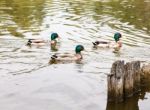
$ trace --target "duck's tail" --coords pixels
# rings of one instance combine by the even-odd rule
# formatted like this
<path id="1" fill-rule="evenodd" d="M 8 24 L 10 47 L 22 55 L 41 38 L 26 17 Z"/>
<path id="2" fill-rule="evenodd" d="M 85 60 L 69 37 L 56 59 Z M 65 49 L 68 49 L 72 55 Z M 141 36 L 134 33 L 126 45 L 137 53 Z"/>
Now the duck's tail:
<path id="1" fill-rule="evenodd" d="M 51 56 L 51 59 L 54 60 L 58 58 L 59 57 L 55 54 Z"/>
<path id="2" fill-rule="evenodd" d="M 96 46 L 101 43 L 98 41 L 94 41 L 96 42 L 92 42 L 94 46 Z"/>
<path id="3" fill-rule="evenodd" d="M 94 42 L 92 42 L 94 46 L 98 45 Z"/>
<path id="4" fill-rule="evenodd" d="M 26 45 L 29 46 L 31 46 L 32 41 L 31 40 L 33 39 L 29 39 Z"/>
<path id="5" fill-rule="evenodd" d="M 96 42 L 92 42 L 94 46 L 96 46 L 100 44 L 108 44 L 110 42 L 102 41 L 94 41 Z"/>

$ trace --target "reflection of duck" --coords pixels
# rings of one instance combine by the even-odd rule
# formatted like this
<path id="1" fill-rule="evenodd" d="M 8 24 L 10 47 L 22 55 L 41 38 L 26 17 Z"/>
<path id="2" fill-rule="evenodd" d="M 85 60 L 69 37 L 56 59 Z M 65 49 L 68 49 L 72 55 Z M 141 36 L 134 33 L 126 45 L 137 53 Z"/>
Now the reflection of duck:
<path id="1" fill-rule="evenodd" d="M 44 45 L 48 42 L 50 42 L 50 45 L 54 47 L 56 46 L 57 42 L 57 40 L 55 39 L 59 38 L 58 34 L 56 33 L 52 33 L 51 36 L 51 40 L 49 41 L 48 39 L 48 41 L 41 39 L 29 39 L 26 45 L 28 46 L 37 45 L 35 46 L 40 46 Z"/>
<path id="2" fill-rule="evenodd" d="M 57 54 L 51 56 L 51 59 L 49 63 L 63 62 L 66 61 L 66 62 L 71 61 L 71 62 L 74 61 L 78 61 L 82 59 L 83 58 L 81 54 L 81 51 L 85 50 L 83 49 L 85 48 L 81 45 L 77 45 L 75 49 L 75 54 L 71 54 L 67 53 L 63 54 L 59 54 L 55 55 Z"/>
<path id="3" fill-rule="evenodd" d="M 123 36 L 119 33 L 115 33 L 114 36 L 114 38 L 115 42 L 111 42 L 101 41 L 97 41 L 93 42 L 94 47 L 98 47 L 107 48 L 105 47 L 110 48 L 114 48 L 115 50 L 119 50 L 122 46 L 122 41 L 121 43 L 120 38 Z"/>

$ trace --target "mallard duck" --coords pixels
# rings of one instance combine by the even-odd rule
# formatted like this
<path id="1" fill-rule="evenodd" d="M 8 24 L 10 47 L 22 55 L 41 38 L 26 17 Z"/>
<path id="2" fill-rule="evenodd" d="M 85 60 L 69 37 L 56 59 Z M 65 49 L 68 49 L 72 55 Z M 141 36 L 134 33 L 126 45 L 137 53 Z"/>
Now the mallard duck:
<path id="1" fill-rule="evenodd" d="M 59 35 L 56 33 L 52 33 L 51 36 L 51 40 L 35 39 L 29 39 L 26 45 L 29 46 L 35 45 L 40 46 L 45 45 L 48 41 L 52 47 L 55 47 L 57 43 L 57 40 L 55 39 L 59 38 Z"/>
<path id="2" fill-rule="evenodd" d="M 123 36 L 121 34 L 117 32 L 117 33 L 114 34 L 114 38 L 115 42 L 110 42 L 102 41 L 98 41 L 92 42 L 95 48 L 98 47 L 107 48 L 105 47 L 110 48 L 114 48 L 115 50 L 119 50 L 122 46 L 122 41 L 121 43 L 120 38 Z"/>
<path id="3" fill-rule="evenodd" d="M 83 56 L 82 58 L 81 50 L 82 52 L 84 50 L 84 46 L 81 45 L 77 45 L 75 48 L 75 54 L 66 53 L 62 54 L 56 54 L 52 55 L 49 63 L 52 64 L 50 63 L 55 63 L 62 62 L 63 63 L 67 62 L 78 61 L 82 60 Z"/>

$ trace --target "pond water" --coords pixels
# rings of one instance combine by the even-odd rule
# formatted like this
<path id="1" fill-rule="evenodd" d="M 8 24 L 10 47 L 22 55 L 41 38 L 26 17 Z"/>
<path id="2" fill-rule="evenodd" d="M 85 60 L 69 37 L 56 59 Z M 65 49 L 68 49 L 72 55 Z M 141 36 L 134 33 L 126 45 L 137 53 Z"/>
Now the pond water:
<path id="1" fill-rule="evenodd" d="M 150 106 L 149 104 L 150 100 L 150 85 L 142 89 L 141 93 L 129 99 L 124 103 L 118 104 L 107 103 L 107 74 L 109 74 L 112 63 L 117 60 L 122 60 L 129 61 L 138 60 L 149 63 L 150 61 L 150 12 L 150 0 L 0 0 L 0 99 L 0 109 L 3 110 L 60 110 L 149 110 Z M 54 52 L 50 50 L 49 45 L 43 46 L 34 46 L 30 48 L 25 47 L 28 38 L 49 38 L 52 32 L 57 32 L 61 38 L 60 47 L 56 53 L 62 53 L 67 52 L 74 53 L 74 47 L 79 44 L 84 45 L 85 49 L 83 53 L 83 60 L 79 63 L 71 62 L 63 64 L 56 64 L 50 65 L 48 64 L 50 57 Z M 113 53 L 111 49 L 92 49 L 92 42 L 96 40 L 113 40 L 113 34 L 116 32 L 120 32 L 122 36 L 123 47 L 119 53 Z"/>

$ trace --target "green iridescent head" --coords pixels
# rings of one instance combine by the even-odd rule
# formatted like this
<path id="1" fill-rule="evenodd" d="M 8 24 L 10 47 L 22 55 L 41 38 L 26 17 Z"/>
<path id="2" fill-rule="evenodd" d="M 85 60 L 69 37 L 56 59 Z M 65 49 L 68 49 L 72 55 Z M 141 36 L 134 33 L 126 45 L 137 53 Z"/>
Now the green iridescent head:
<path id="1" fill-rule="evenodd" d="M 114 36 L 114 38 L 116 42 L 120 40 L 119 39 L 123 36 L 119 33 L 115 33 Z"/>
<path id="2" fill-rule="evenodd" d="M 54 40 L 59 37 L 57 33 L 52 33 L 51 36 L 51 40 Z"/>
<path id="3" fill-rule="evenodd" d="M 79 53 L 84 50 L 84 47 L 81 45 L 77 45 L 75 49 L 75 52 L 78 53 Z"/>

